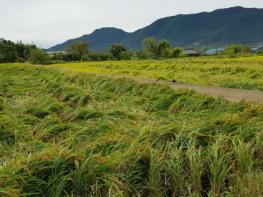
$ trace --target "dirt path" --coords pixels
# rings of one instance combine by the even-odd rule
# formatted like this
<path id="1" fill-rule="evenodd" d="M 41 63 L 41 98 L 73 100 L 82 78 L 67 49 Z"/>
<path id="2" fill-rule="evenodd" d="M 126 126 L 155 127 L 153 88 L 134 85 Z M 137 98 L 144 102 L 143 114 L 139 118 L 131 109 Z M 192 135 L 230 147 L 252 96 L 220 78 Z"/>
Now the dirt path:
<path id="1" fill-rule="evenodd" d="M 181 83 L 172 82 L 150 79 L 138 77 L 119 76 L 115 75 L 105 75 L 112 78 L 126 78 L 131 79 L 139 83 L 148 84 L 156 84 L 167 85 L 171 88 L 175 90 L 182 89 L 186 89 L 195 91 L 204 95 L 212 96 L 217 97 L 221 97 L 229 101 L 234 102 L 245 101 L 245 102 L 261 104 L 263 105 L 263 91 L 246 90 L 240 89 L 227 88 L 219 87 L 210 87 L 197 85 Z"/>

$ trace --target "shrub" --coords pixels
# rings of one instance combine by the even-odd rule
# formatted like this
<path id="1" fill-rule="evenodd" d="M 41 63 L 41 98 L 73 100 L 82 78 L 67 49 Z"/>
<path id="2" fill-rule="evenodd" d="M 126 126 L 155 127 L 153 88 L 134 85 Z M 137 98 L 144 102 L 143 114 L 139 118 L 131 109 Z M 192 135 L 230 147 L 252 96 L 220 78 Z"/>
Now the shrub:
<path id="1" fill-rule="evenodd" d="M 46 53 L 42 50 L 38 49 L 35 49 L 31 51 L 31 54 L 29 59 L 30 63 L 35 64 L 45 65 L 49 63 L 49 58 Z"/>
<path id="2" fill-rule="evenodd" d="M 135 54 L 136 58 L 140 60 L 141 59 L 147 59 L 147 55 L 142 51 L 137 51 Z"/>
<path id="3" fill-rule="evenodd" d="M 110 49 L 110 53 L 111 53 L 113 58 L 119 60 L 121 59 L 121 55 L 122 53 L 127 51 L 125 47 L 121 45 L 117 44 L 112 44 L 114 45 L 111 45 Z"/>
<path id="4" fill-rule="evenodd" d="M 227 47 L 224 51 L 224 54 L 232 56 L 235 55 L 242 54 L 251 53 L 251 51 L 250 47 L 249 47 L 245 45 L 237 44 L 235 45 L 231 45 Z"/>
<path id="5" fill-rule="evenodd" d="M 120 59 L 123 60 L 130 60 L 132 56 L 132 53 L 131 52 L 123 51 L 120 53 Z"/>
<path id="6" fill-rule="evenodd" d="M 178 56 L 182 55 L 183 51 L 181 48 L 175 48 L 171 50 L 170 53 L 170 57 L 173 58 L 180 57 Z"/>
<path id="7" fill-rule="evenodd" d="M 104 61 L 109 60 L 111 59 L 111 55 L 107 53 L 96 53 L 95 52 L 87 54 L 82 57 L 82 60 L 87 61 Z"/>
<path id="8" fill-rule="evenodd" d="M 67 54 L 72 54 L 76 55 L 79 59 L 80 60 L 82 59 L 83 55 L 87 54 L 89 49 L 87 48 L 89 48 L 89 44 L 86 42 L 76 42 L 66 48 Z"/>

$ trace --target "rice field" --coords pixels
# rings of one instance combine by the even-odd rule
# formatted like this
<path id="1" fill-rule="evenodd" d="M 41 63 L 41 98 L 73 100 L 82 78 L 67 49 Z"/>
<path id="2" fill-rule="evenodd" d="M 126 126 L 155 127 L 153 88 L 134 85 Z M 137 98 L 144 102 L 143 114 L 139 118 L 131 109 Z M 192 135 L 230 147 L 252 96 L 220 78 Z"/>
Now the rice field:
<path id="1" fill-rule="evenodd" d="M 84 72 L 100 74 L 108 74 L 134 76 L 146 77 L 147 78 L 170 81 L 209 86 L 225 87 L 254 90 L 263 90 L 263 56 L 251 56 L 249 57 L 239 57 L 235 58 L 223 57 L 208 57 L 186 58 L 182 58 L 170 60 L 121 61 L 122 62 L 90 62 L 70 63 L 54 65 L 50 66 L 62 69 L 78 71 L 79 72 Z"/>
<path id="2" fill-rule="evenodd" d="M 250 196 L 263 196 L 263 106 L 243 103 L 231 103 L 224 100 L 200 95 L 190 91 L 174 91 L 165 86 L 149 84 L 139 84 L 127 79 L 111 79 L 104 76 L 98 76 L 84 72 L 137 75 L 149 77 L 163 77 L 168 80 L 175 80 L 169 74 L 174 69 L 179 72 L 173 74 L 177 81 L 193 83 L 195 78 L 197 84 L 219 85 L 219 79 L 229 79 L 233 81 L 239 76 L 239 83 L 258 84 L 250 87 L 257 89 L 261 86 L 260 78 L 251 79 L 253 73 L 261 76 L 262 59 L 253 57 L 242 60 L 238 59 L 209 59 L 207 65 L 202 58 L 171 61 L 165 61 L 78 63 L 44 67 L 25 64 L 0 64 L 0 196 L 65 196 L 118 197 L 135 196 L 142 197 L 211 196 L 243 197 Z M 73 73 L 71 69 L 82 72 Z M 204 75 L 210 76 L 204 81 Z M 183 66 L 184 61 L 190 63 Z M 225 65 L 221 62 L 230 63 Z"/>

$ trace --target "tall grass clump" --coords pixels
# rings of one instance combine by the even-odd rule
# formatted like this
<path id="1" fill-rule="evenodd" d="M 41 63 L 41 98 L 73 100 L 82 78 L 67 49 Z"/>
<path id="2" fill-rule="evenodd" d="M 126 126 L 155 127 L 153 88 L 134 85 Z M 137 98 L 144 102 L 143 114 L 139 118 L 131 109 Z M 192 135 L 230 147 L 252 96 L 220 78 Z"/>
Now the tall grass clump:
<path id="1" fill-rule="evenodd" d="M 162 175 L 163 161 L 162 157 L 164 157 L 158 151 L 151 149 L 150 150 L 150 158 L 149 175 L 148 186 L 147 186 L 149 190 L 149 196 L 160 196 L 160 197 L 164 196 L 164 193 L 162 185 Z"/>
<path id="2" fill-rule="evenodd" d="M 210 179 L 211 189 L 209 195 L 210 196 L 219 196 L 223 193 L 222 192 L 227 185 L 226 184 L 228 180 L 230 177 L 229 176 L 231 169 L 231 157 L 233 153 L 229 147 L 227 138 L 221 135 L 219 135 L 218 137 L 217 135 L 215 142 L 208 150 L 207 156 L 208 162 L 208 168 L 210 175 Z"/>
<path id="3" fill-rule="evenodd" d="M 185 157 L 183 147 L 181 146 L 175 148 L 170 143 L 167 147 L 167 158 L 165 161 L 167 168 L 167 172 L 169 180 L 169 186 L 168 190 L 172 196 L 187 196 L 188 194 L 188 184 L 187 186 L 188 181 L 188 177 L 186 171 L 187 168 L 186 165 Z"/>
<path id="4" fill-rule="evenodd" d="M 202 177 L 204 169 L 204 160 L 202 157 L 202 152 L 201 148 L 197 148 L 195 142 L 191 142 L 193 143 L 189 145 L 189 149 L 187 150 L 186 155 L 189 163 L 191 182 L 191 192 L 193 196 L 201 196 L 202 190 Z"/>
<path id="5" fill-rule="evenodd" d="M 254 155 L 253 144 L 251 143 L 247 143 L 241 141 L 241 140 L 237 140 L 233 142 L 234 147 L 234 151 L 236 158 L 238 167 L 241 173 L 241 174 L 246 173 L 248 173 L 252 171 L 254 163 Z"/>

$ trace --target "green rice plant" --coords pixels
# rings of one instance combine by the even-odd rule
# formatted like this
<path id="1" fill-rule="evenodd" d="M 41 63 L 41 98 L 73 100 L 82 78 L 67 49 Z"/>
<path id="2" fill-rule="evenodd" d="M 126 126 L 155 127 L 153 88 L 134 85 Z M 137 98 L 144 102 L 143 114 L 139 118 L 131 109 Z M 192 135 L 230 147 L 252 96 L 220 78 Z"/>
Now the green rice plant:
<path id="1" fill-rule="evenodd" d="M 19 190 L 17 189 L 15 189 L 11 187 L 9 188 L 0 188 L 0 195 L 4 197 L 9 197 L 10 196 L 15 197 L 19 197 Z"/>
<path id="2" fill-rule="evenodd" d="M 33 125 L 31 126 L 38 124 L 41 120 L 35 116 L 32 116 L 27 114 L 23 114 L 23 116 L 22 120 L 24 124 L 29 125 Z"/>
<path id="3" fill-rule="evenodd" d="M 15 133 L 14 133 L 9 130 L 3 125 L 0 122 L 0 143 L 3 143 L 9 145 L 13 145 L 15 142 L 16 138 Z"/>
<path id="4" fill-rule="evenodd" d="M 0 96 L 0 110 L 1 112 L 4 108 L 3 100 Z"/>
<path id="5" fill-rule="evenodd" d="M 33 158 L 29 158 L 25 167 L 17 171 L 17 175 L 18 174 L 24 178 L 18 182 L 18 183 L 23 193 L 27 193 L 32 195 L 53 196 L 58 197 L 67 194 L 70 187 L 70 176 L 71 172 L 74 168 L 74 163 L 73 156 L 68 153 L 62 149 L 61 152 L 50 152 L 40 154 L 38 157 Z M 50 151 L 56 151 L 51 149 L 50 149 Z"/>
<path id="6" fill-rule="evenodd" d="M 94 119 L 101 118 L 103 115 L 103 113 L 93 110 L 80 110 L 82 111 L 77 111 L 75 115 L 74 114 L 72 120 L 75 121 L 81 121 L 90 119 Z"/>
<path id="7" fill-rule="evenodd" d="M 153 131 L 148 135 L 148 138 L 152 144 L 152 148 L 153 147 L 160 149 L 165 149 L 167 146 L 167 144 L 170 144 L 177 139 L 177 132 L 176 128 L 169 128 L 161 127 L 160 129 Z"/>
<path id="8" fill-rule="evenodd" d="M 229 175 L 231 168 L 231 158 L 233 153 L 232 152 L 229 148 L 228 146 L 226 137 L 225 137 L 221 135 L 217 135 L 216 138 L 215 142 L 209 149 L 207 155 L 207 159 L 210 175 L 211 190 L 210 191 L 209 196 L 220 196 L 220 193 L 221 195 L 223 188 L 224 190 L 226 180 L 228 179 L 230 175 Z"/>
<path id="9" fill-rule="evenodd" d="M 76 195 L 82 195 L 87 196 L 91 195 L 92 190 L 92 186 L 96 184 L 96 182 L 103 173 L 103 169 L 100 169 L 97 162 L 92 157 L 92 155 L 88 156 L 82 161 L 75 161 L 76 169 L 74 172 L 72 181 L 73 187 L 72 185 L 73 193 Z"/>
<path id="10" fill-rule="evenodd" d="M 167 95 L 163 94 L 158 98 L 159 99 L 153 102 L 153 107 L 152 105 L 153 109 L 151 109 L 155 111 L 158 110 L 165 110 L 171 106 L 174 101 L 177 97 L 177 94 L 170 94 L 168 93 Z"/>
<path id="11" fill-rule="evenodd" d="M 47 130 L 45 132 L 50 135 L 53 136 L 57 136 L 61 134 L 71 128 L 69 127 L 71 126 L 64 124 L 56 124 L 58 125 L 53 125 L 45 129 Z"/>
<path id="12" fill-rule="evenodd" d="M 260 134 L 259 132 L 255 138 L 255 142 L 254 151 L 256 159 L 256 162 L 259 167 L 263 166 L 263 134 L 261 131 Z"/>
<path id="13" fill-rule="evenodd" d="M 252 171 L 254 162 L 252 161 L 254 160 L 253 158 L 254 154 L 253 145 L 252 143 L 247 143 L 240 141 L 242 140 L 237 139 L 235 140 L 234 138 L 233 143 L 234 151 L 237 161 L 238 167 L 240 171 L 241 174 L 247 173 Z"/>
<path id="14" fill-rule="evenodd" d="M 189 164 L 191 180 L 191 195 L 197 196 L 201 196 L 202 188 L 202 184 L 201 179 L 203 174 L 204 168 L 204 160 L 202 157 L 202 149 L 196 147 L 196 143 L 194 140 L 189 146 L 188 151 L 187 149 L 186 154 Z"/>
<path id="15" fill-rule="evenodd" d="M 52 103 L 47 107 L 47 111 L 49 111 L 51 113 L 62 113 L 63 111 L 63 105 L 62 105 L 59 103 Z"/>
<path id="16" fill-rule="evenodd" d="M 150 161 L 148 183 L 147 187 L 149 190 L 149 196 L 161 197 L 164 196 L 164 192 L 162 186 L 162 172 L 164 164 L 163 163 L 163 155 L 161 154 L 157 151 L 151 148 L 149 153 L 150 155 Z"/>
<path id="17" fill-rule="evenodd" d="M 126 182 L 125 180 L 121 179 L 120 178 L 118 175 L 113 174 L 109 174 L 109 175 L 103 177 L 103 181 L 105 182 L 105 186 L 107 187 L 107 195 L 106 192 L 104 196 L 115 197 L 129 197 L 129 187 Z"/>
<path id="18" fill-rule="evenodd" d="M 117 75 L 121 75 L 133 77 L 135 72 L 137 76 L 144 78 L 151 78 L 159 80 L 175 81 L 179 82 L 203 85 L 229 87 L 262 90 L 262 83 L 261 76 L 263 75 L 262 66 L 262 57 L 258 56 L 252 57 L 225 58 L 213 57 L 183 58 L 172 60 L 131 61 L 113 62 L 102 62 L 98 63 L 90 62 L 72 63 L 52 65 L 48 67 L 69 71 L 75 71 L 81 73 L 87 73 Z M 114 87 L 110 88 L 114 90 Z M 78 80 L 73 81 L 77 82 Z"/>
<path id="19" fill-rule="evenodd" d="M 241 125 L 241 127 L 237 129 L 236 134 L 240 140 L 244 141 L 245 142 L 253 141 L 254 137 L 255 139 L 256 137 L 263 128 L 261 124 L 260 123 L 261 120 L 252 118 L 246 123 L 247 124 Z"/>
<path id="20" fill-rule="evenodd" d="M 53 91 L 54 96 L 60 100 L 69 104 L 70 105 L 75 106 L 79 105 L 80 106 L 84 106 L 88 103 L 91 98 L 82 91 L 77 88 L 67 87 L 59 87 Z"/>
<path id="21" fill-rule="evenodd" d="M 122 119 L 123 119 L 125 118 L 130 120 L 134 120 L 137 118 L 132 114 L 125 112 L 127 111 L 113 110 L 115 111 L 110 111 L 107 113 L 105 115 L 110 117 L 114 119 L 114 120 L 119 119 L 117 120 Z"/>
<path id="22" fill-rule="evenodd" d="M 236 177 L 235 183 L 233 185 L 230 189 L 226 196 L 230 196 L 229 197 L 233 196 L 238 197 L 255 197 L 255 196 L 259 197 L 263 195 L 263 187 L 262 189 L 263 181 L 263 175 L 262 171 L 254 171 L 256 172 L 245 173 L 241 176 Z"/>
<path id="23" fill-rule="evenodd" d="M 5 107 L 0 113 L 0 130 L 4 132 L 0 139 L 7 133 L 13 135 L 15 140 L 13 144 L 6 144 L 6 138 L 0 141 L 0 196 L 92 196 L 96 197 L 115 196 L 248 196 L 260 196 L 262 181 L 262 150 L 263 109 L 258 105 L 242 103 L 232 103 L 219 99 L 200 95 L 192 91 L 181 90 L 175 91 L 161 85 L 139 84 L 127 79 L 116 79 L 82 73 L 75 73 L 48 67 L 38 67 L 25 64 L 1 64 L 0 69 L 0 90 L 4 89 L 7 93 L 0 92 Z M 83 69 L 105 69 L 108 65 L 112 72 L 129 71 L 129 75 L 136 71 L 139 76 L 144 74 L 153 78 L 161 76 L 166 80 L 175 79 L 203 83 L 200 77 L 213 75 L 214 81 L 210 84 L 218 84 L 218 80 L 226 79 L 233 72 L 246 75 L 245 78 L 258 73 L 245 66 L 240 69 L 231 68 L 241 64 L 255 64 L 255 60 L 236 60 L 194 59 L 193 61 L 145 62 L 121 62 L 84 64 Z M 81 104 L 80 96 L 90 97 L 86 104 Z"/>
<path id="24" fill-rule="evenodd" d="M 167 154 L 165 162 L 166 166 L 166 170 L 169 178 L 169 185 L 167 189 L 166 190 L 171 192 L 172 196 L 186 196 L 189 194 L 187 189 L 188 185 L 188 174 L 186 170 L 186 165 L 184 152 L 184 148 L 181 146 L 174 148 L 174 142 L 172 143 L 167 145 L 166 154 Z"/>
<path id="25" fill-rule="evenodd" d="M 102 144 L 100 144 L 94 145 L 93 149 L 94 153 L 98 153 L 104 156 L 110 155 L 111 154 L 119 150 L 127 148 L 128 146 L 126 142 L 122 142 L 119 138 L 119 140 L 115 140 L 111 139 L 109 140 L 103 139 L 104 143 Z"/>
<path id="26" fill-rule="evenodd" d="M 26 110 L 26 113 L 30 114 L 38 118 L 42 119 L 49 115 L 49 112 L 45 110 L 40 108 L 36 108 L 32 107 L 32 108 Z"/>
<path id="27" fill-rule="evenodd" d="M 223 116 L 213 119 L 212 121 L 210 120 L 203 125 L 199 130 L 202 133 L 211 133 L 215 135 L 215 134 L 222 133 L 227 133 L 229 134 L 235 132 L 239 129 L 242 124 L 243 120 L 242 119 L 241 114 L 230 114 L 226 113 L 228 114 L 223 114 Z"/>

